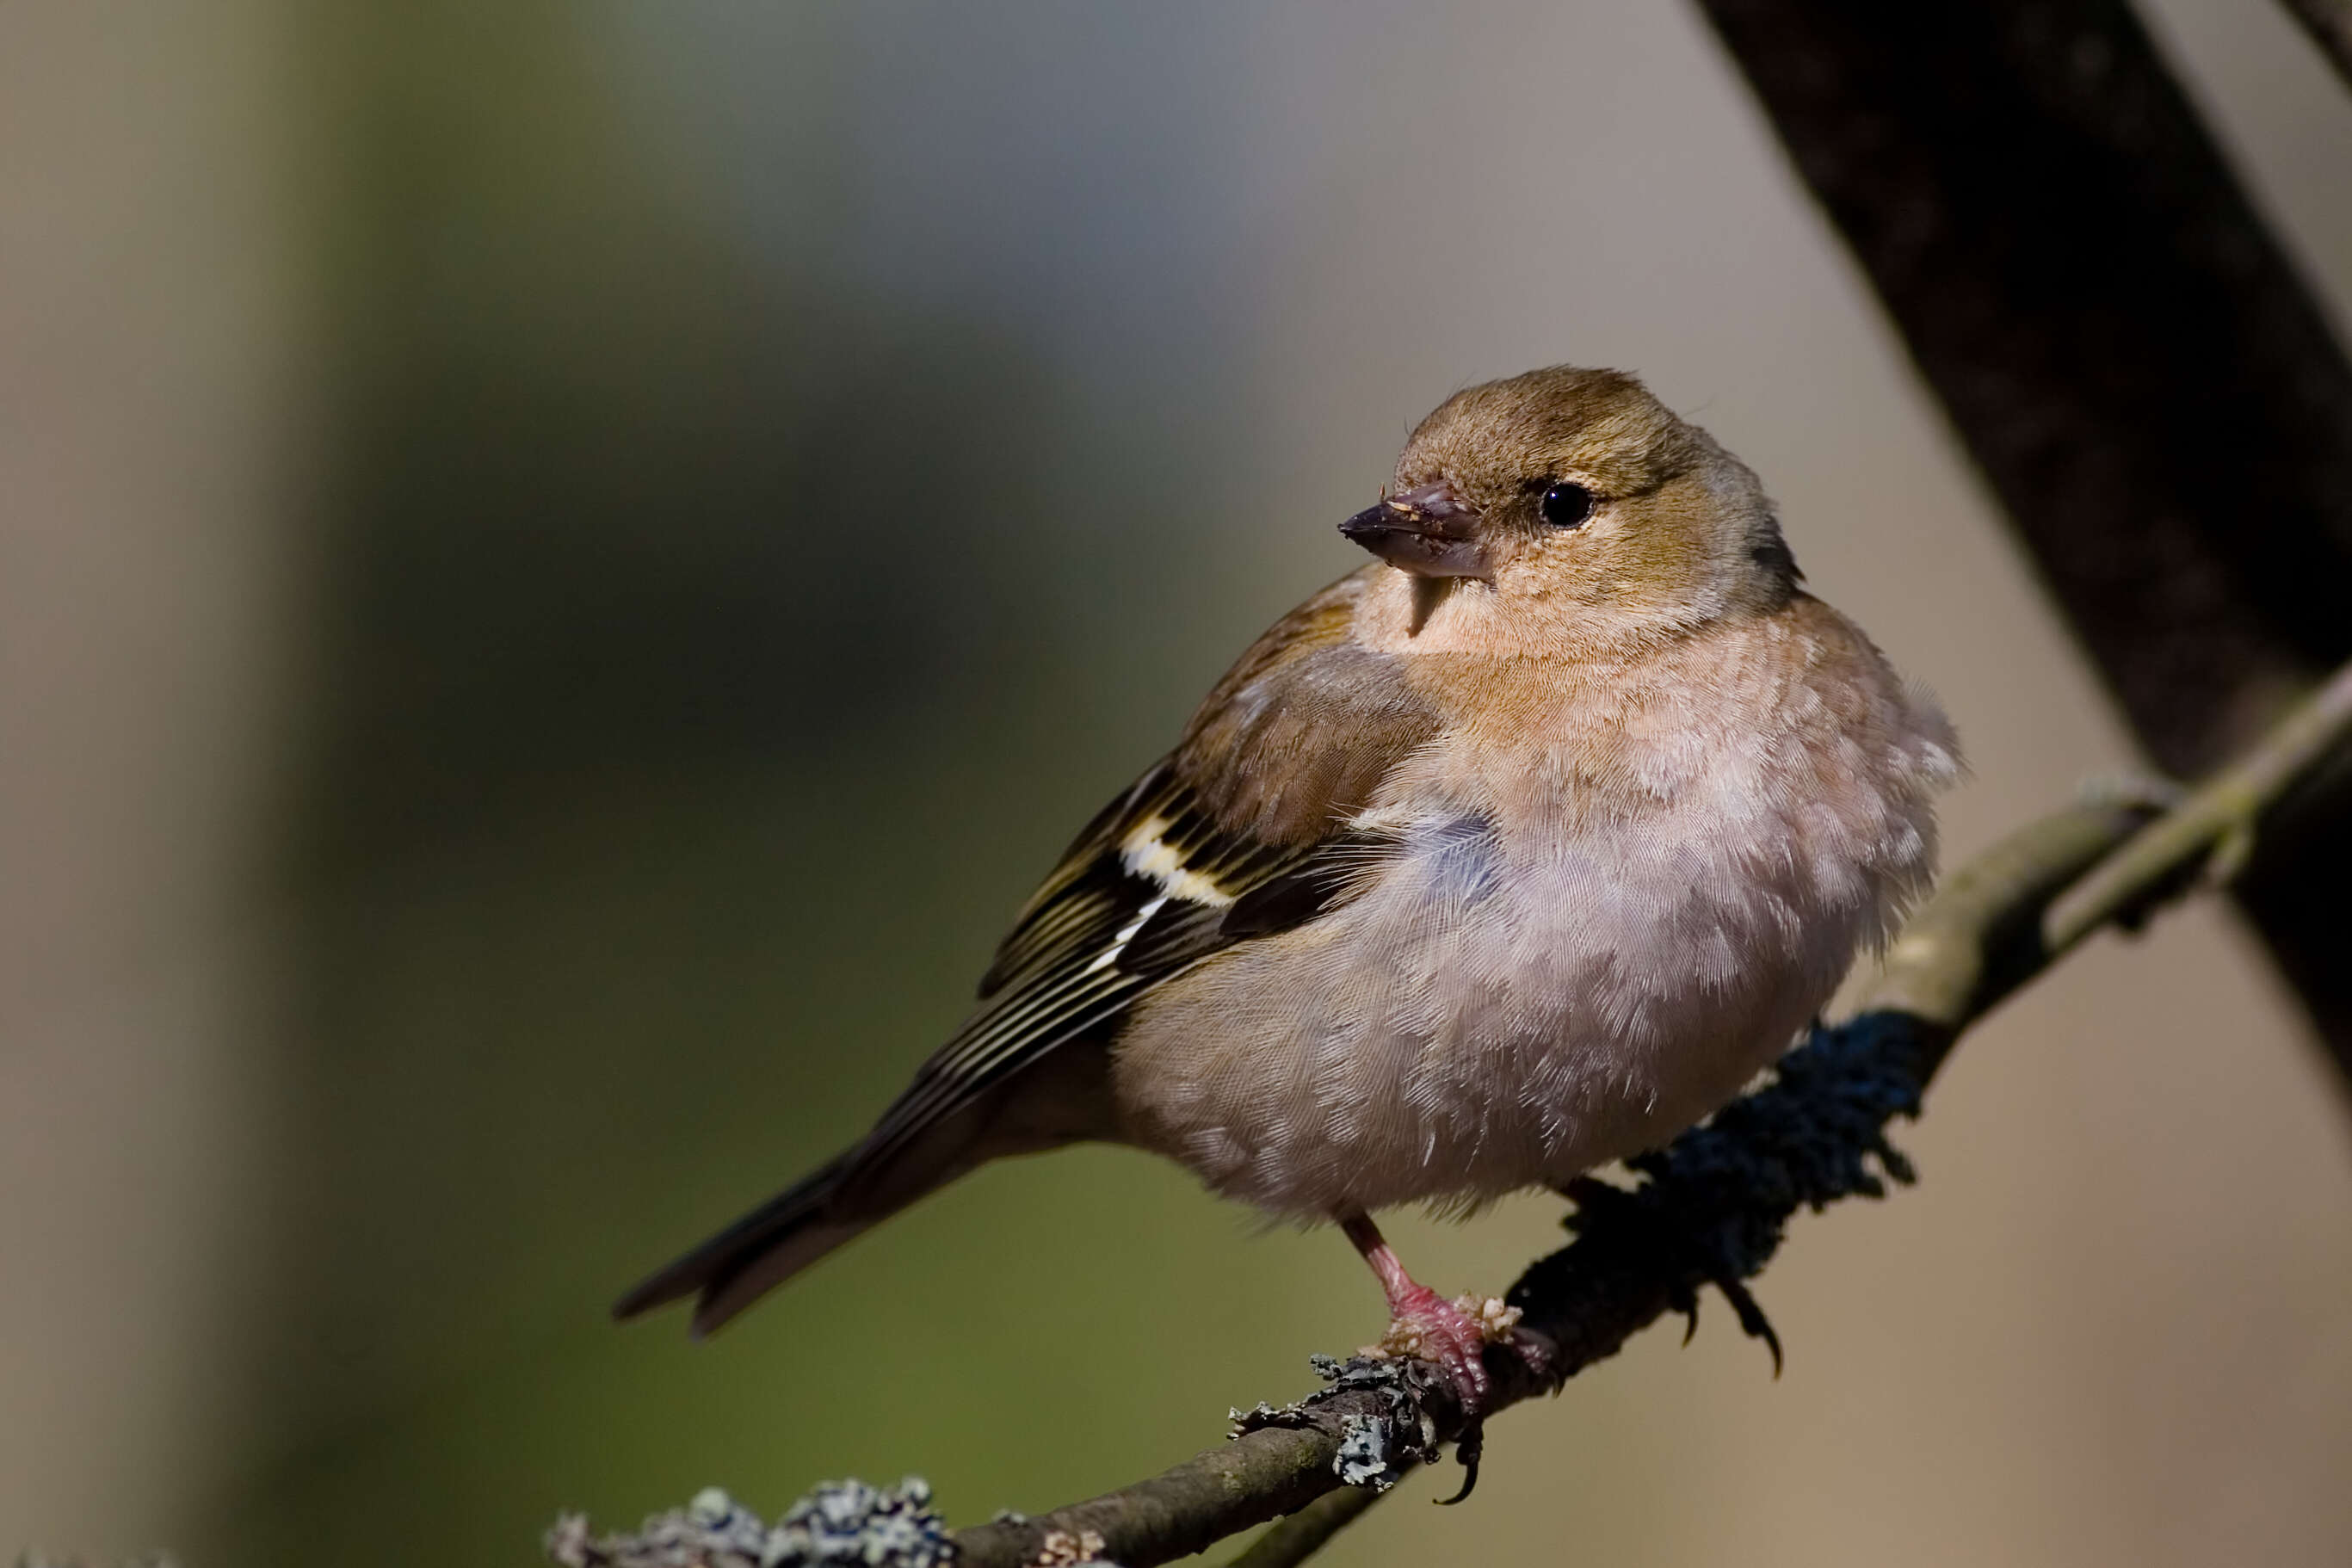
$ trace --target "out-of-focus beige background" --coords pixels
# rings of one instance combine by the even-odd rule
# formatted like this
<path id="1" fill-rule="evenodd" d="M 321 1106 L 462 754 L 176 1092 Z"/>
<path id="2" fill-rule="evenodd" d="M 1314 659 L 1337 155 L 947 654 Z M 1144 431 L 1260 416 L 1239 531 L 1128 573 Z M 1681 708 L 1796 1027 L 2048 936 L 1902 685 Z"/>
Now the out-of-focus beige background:
<path id="1" fill-rule="evenodd" d="M 1224 1405 L 1300 1390 L 1306 1353 L 1368 1338 L 1379 1303 L 1336 1237 L 1266 1235 L 1143 1157 L 1093 1151 L 989 1171 L 841 1256 L 712 1344 L 603 1320 L 615 1289 L 850 1135 L 954 1019 L 1001 922 L 1077 821 L 1159 749 L 1223 662 L 1273 616 L 1352 562 L 1331 525 L 1370 496 L 1412 421 L 1463 383 L 1559 359 L 1636 368 L 1767 476 L 1811 581 L 1949 703 L 1977 771 L 1948 815 L 1957 855 L 2132 755 L 1850 265 L 1803 201 L 1729 67 L 1685 8 L 1647 3 L 1118 7 L 1070 5 L 84 5 L 0 8 L 0 1550 L 173 1548 L 205 1564 L 520 1563 L 561 1506 L 623 1524 L 715 1481 L 771 1510 L 824 1476 L 926 1473 L 960 1520 L 1091 1493 L 1217 1440 Z M 1906 1144 L 1926 1179 L 1890 1202 L 1802 1221 L 1760 1291 L 1790 1350 L 1780 1382 L 1717 1307 L 1692 1348 L 1664 1331 L 1498 1427 L 1472 1506 L 1391 1505 L 1334 1563 L 2164 1563 L 2344 1562 L 2352 1541 L 2352 1122 L 2294 1012 L 2240 929 L 2209 907 L 2074 961 L 1970 1039 Z M 2352 106 L 2270 5 L 2162 0 L 2163 38 L 2339 321 L 2352 294 Z M 1556 1237 L 1557 1204 L 1528 1200 L 1464 1227 L 1396 1226 L 1424 1279 L 1497 1287 Z"/>

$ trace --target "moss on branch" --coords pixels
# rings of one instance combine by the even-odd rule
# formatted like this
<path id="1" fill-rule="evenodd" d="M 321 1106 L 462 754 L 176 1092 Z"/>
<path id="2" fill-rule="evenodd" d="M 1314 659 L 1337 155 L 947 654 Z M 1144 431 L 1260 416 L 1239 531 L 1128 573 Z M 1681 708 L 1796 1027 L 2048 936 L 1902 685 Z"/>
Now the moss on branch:
<path id="1" fill-rule="evenodd" d="M 1695 1317 L 1702 1290 L 1717 1287 L 1748 1333 L 1772 1338 L 1745 1286 L 1773 1257 L 1790 1217 L 1851 1197 L 1877 1197 L 1912 1173 L 1886 1136 L 1893 1120 L 1917 1115 L 1923 1093 L 1963 1030 L 2105 923 L 2132 921 L 2210 877 L 2218 851 L 2225 869 L 2261 850 L 2260 826 L 2297 791 L 2345 788 L 2341 760 L 2352 731 L 2352 666 L 2284 718 L 2242 759 L 2194 793 L 2105 791 L 2021 828 L 1951 874 L 1891 946 L 1881 975 L 1853 1020 L 1815 1033 L 1781 1061 L 1771 1081 L 1655 1153 L 1633 1161 L 1631 1186 L 1584 1179 L 1570 1188 L 1571 1244 L 1531 1265 L 1507 1296 L 1550 1352 L 1541 1374 L 1508 1348 L 1490 1347 L 1491 1413 L 1549 1392 L 1669 1312 Z M 1411 1378 L 1396 1363 L 1322 1362 L 1327 1386 L 1297 1405 L 1237 1415 L 1234 1438 L 1147 1480 L 1035 1517 L 1010 1516 L 953 1532 L 946 1541 L 965 1568 L 1020 1568 L 1096 1559 L 1141 1568 L 1188 1556 L 1264 1521 L 1288 1518 L 1241 1557 L 1234 1568 L 1281 1568 L 1302 1560 L 1360 1513 L 1397 1474 L 1451 1443 L 1473 1464 L 1476 1442 L 1442 1380 Z M 634 1538 L 608 1538 L 602 1561 L 622 1562 Z M 697 1568 L 721 1559 L 671 1555 L 664 1568 Z M 581 1551 L 585 1524 L 567 1522 L 566 1543 Z M 804 1499 L 789 1518 L 805 1522 L 817 1501 Z M 893 1565 L 903 1559 L 869 1555 L 839 1560 Z M 1350 1479 L 1372 1489 L 1335 1496 Z"/>

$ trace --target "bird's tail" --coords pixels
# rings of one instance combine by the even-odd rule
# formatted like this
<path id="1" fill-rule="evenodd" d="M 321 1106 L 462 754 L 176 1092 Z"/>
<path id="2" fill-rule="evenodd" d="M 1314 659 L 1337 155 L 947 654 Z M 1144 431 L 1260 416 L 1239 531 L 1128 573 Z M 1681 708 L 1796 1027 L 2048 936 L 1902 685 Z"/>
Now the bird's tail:
<path id="1" fill-rule="evenodd" d="M 690 1295 L 697 1297 L 691 1330 L 698 1338 L 712 1331 L 772 1289 L 895 1210 L 898 1205 L 850 1215 L 837 1212 L 833 1202 L 853 1165 L 852 1153 L 844 1153 L 635 1286 L 614 1304 L 613 1316 L 621 1321 Z"/>

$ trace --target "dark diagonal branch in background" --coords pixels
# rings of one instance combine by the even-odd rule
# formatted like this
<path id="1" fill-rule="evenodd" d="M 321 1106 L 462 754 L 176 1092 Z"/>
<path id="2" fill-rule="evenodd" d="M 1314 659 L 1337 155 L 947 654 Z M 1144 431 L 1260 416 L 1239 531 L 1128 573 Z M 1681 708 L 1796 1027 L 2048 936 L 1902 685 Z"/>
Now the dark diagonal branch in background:
<path id="1" fill-rule="evenodd" d="M 2244 758 L 2168 810 L 2122 798 L 2082 804 L 2024 828 L 1952 876 L 1904 931 L 1862 1016 L 1792 1051 L 1771 1084 L 1640 1163 L 1635 1185 L 1577 1184 L 1572 1244 L 1529 1268 L 1509 1297 L 1554 1351 L 1552 1379 L 1537 1380 L 1514 1356 L 1490 1356 L 1497 1410 L 1546 1391 L 1716 1285 L 1752 1332 L 1762 1326 L 1742 1283 L 1766 1266 L 1792 1215 L 1908 1178 L 1885 1129 L 1918 1099 L 1963 1029 L 2100 926 L 2132 922 L 2200 882 L 2229 882 L 2352 1081 L 2352 670 L 2340 671 L 2283 722 L 2279 714 L 2352 657 L 2352 372 L 2326 320 L 2124 0 L 1699 0 L 1817 200 L 1852 250 L 2074 629 L 2153 756 L 2182 777 Z M 1389 1479 L 1465 1435 L 1443 1393 L 1407 1397 L 1393 1363 L 1331 1367 L 1329 1388 L 1298 1405 L 1242 1417 L 1235 1439 L 1156 1477 L 1089 1501 L 945 1534 L 914 1492 L 836 1488 L 805 1500 L 780 1530 L 888 1549 L 869 1562 L 931 1563 L 950 1549 L 969 1568 L 1100 1559 L 1149 1568 L 1279 1517 L 1235 1568 L 1283 1568 L 1304 1559 L 1370 1505 L 1342 1477 Z M 566 1521 L 559 1557 L 571 1564 L 760 1563 L 776 1537 L 714 1494 L 698 1515 L 671 1516 L 650 1556 Z M 2286 0 L 2345 69 L 2346 0 Z M 716 1542 L 700 1558 L 670 1549 L 687 1539 Z"/>
<path id="2" fill-rule="evenodd" d="M 2144 745 L 2168 772 L 2195 777 L 2245 747 L 2285 701 L 2352 655 L 2352 371 L 2328 323 L 2125 0 L 1699 0 L 1808 187 L 1849 247 Z M 2247 878 L 2237 894 L 2352 1083 L 2352 906 L 2337 891 L 2352 876 L 2352 802 L 2293 824 L 2304 851 Z M 2321 41 L 2344 38 L 2347 0 L 2289 0 Z"/>
<path id="3" fill-rule="evenodd" d="M 2341 805 L 2352 738 L 2352 665 L 2286 716 L 2238 763 L 2160 809 L 2152 795 L 2109 792 L 2026 826 L 1950 875 L 1890 947 L 1883 973 L 1853 1020 L 1817 1033 L 1781 1062 L 1774 1081 L 1634 1165 L 1637 1184 L 1577 1184 L 1572 1244 L 1531 1266 L 1509 1293 L 1526 1328 L 1550 1345 L 1552 1376 L 1538 1379 L 1509 1352 L 1489 1352 L 1496 1411 L 1545 1393 L 1671 1311 L 1696 1315 L 1700 1290 L 1716 1285 L 1756 1332 L 1743 1282 L 1763 1269 L 1794 1214 L 1909 1179 L 1909 1167 L 1885 1140 L 1892 1118 L 1917 1114 L 1921 1094 L 1964 1029 L 2105 923 L 2142 920 L 2160 902 L 2242 864 L 2257 871 L 2279 850 L 2265 835 L 2287 803 Z M 1369 1506 L 1370 1495 L 1333 1497 L 1348 1478 L 1384 1483 L 1464 1436 L 1459 1411 L 1401 1364 L 1356 1362 L 1326 1369 L 1330 1386 L 1301 1405 L 1240 1416 L 1234 1439 L 1146 1481 L 1034 1518 L 1009 1517 L 940 1537 L 904 1494 L 856 1489 L 888 1531 L 971 1568 L 1010 1568 L 1095 1556 L 1132 1568 L 1169 1563 L 1268 1520 L 1293 1516 L 1248 1552 L 1235 1568 L 1279 1568 L 1300 1561 Z M 583 1568 L 657 1562 L 668 1568 L 761 1562 L 760 1533 L 717 1494 L 699 1517 L 672 1516 L 646 1537 L 591 1542 L 581 1521 L 566 1520 L 552 1541 L 559 1561 Z M 803 1533 L 830 1521 L 853 1540 L 861 1526 L 836 1488 L 795 1508 Z M 682 1554 L 670 1549 L 698 1528 L 713 1542 L 750 1543 Z M 859 1561 L 929 1563 L 911 1550 Z M 658 1533 L 659 1557 L 639 1550 Z"/>
<path id="4" fill-rule="evenodd" d="M 2352 86 L 2352 0 L 2284 0 L 2286 8 L 2326 58 L 2347 86 Z"/>
<path id="5" fill-rule="evenodd" d="M 2167 877 L 2193 876 L 2221 887 L 2233 883 L 2254 861 L 2257 823 L 2278 821 L 2288 805 L 2315 804 L 2297 797 L 2300 784 L 2319 775 L 2352 725 L 2352 665 L 2347 665 L 2277 725 L 2262 745 L 2205 783 L 2107 858 L 2051 907 L 2042 925 L 2043 940 L 2053 952 L 2063 951 L 2109 921 L 2133 920 L 2150 900 L 2167 892 Z"/>

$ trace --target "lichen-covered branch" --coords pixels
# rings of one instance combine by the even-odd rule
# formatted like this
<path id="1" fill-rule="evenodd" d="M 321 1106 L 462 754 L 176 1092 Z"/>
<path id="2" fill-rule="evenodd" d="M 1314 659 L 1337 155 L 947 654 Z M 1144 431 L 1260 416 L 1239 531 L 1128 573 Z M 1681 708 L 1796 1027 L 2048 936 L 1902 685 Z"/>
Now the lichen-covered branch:
<path id="1" fill-rule="evenodd" d="M 2075 634 L 2158 766 L 2199 777 L 2250 746 L 2287 702 L 2352 655 L 2341 584 L 2352 577 L 2352 367 L 2324 308 L 2271 232 L 2127 0 L 1697 0 L 1825 217 L 1851 251 Z M 2251 870 L 2231 890 L 2302 998 L 2352 1094 L 2352 906 L 2339 891 L 2352 874 L 2352 795 L 2294 825 L 2304 852 Z M 2341 46 L 2352 11 L 2345 0 L 2288 0 L 2322 47 Z"/>
<path id="2" fill-rule="evenodd" d="M 2103 924 L 2128 918 L 2182 876 L 2198 876 L 2215 885 L 2229 885 L 2251 864 L 2263 817 L 2336 752 L 2352 719 L 2352 665 L 2347 665 L 2275 727 L 2263 744 L 2209 780 L 2172 809 L 2152 822 L 2053 905 L 2044 921 L 2044 941 L 2053 952 L 2062 952 Z"/>
<path id="3" fill-rule="evenodd" d="M 2297 796 L 2350 795 L 2337 763 L 2352 747 L 2352 667 L 2347 667 L 2203 789 L 2105 789 L 2020 830 L 1950 874 L 1890 947 L 1883 972 L 1853 1020 L 1816 1033 L 1781 1061 L 1773 1080 L 1654 1154 L 1633 1161 L 1633 1185 L 1583 1180 L 1570 1188 L 1572 1244 L 1532 1265 L 1508 1292 L 1525 1330 L 1550 1350 L 1543 1375 L 1507 1349 L 1489 1351 L 1493 1412 L 1548 1392 L 1671 1311 L 1696 1319 L 1702 1290 L 1719 1289 L 1746 1331 L 1769 1342 L 1771 1332 L 1743 1285 L 1769 1263 L 1792 1215 L 1912 1179 L 1908 1164 L 1885 1139 L 1892 1120 L 1918 1113 L 1921 1096 L 1962 1031 L 2105 922 L 2143 919 L 2156 904 L 2198 886 L 2220 846 L 2261 863 L 2263 826 Z M 1412 1363 L 1321 1362 L 1328 1387 L 1297 1405 L 1236 1415 L 1233 1439 L 1133 1486 L 1034 1517 L 1012 1516 L 953 1532 L 950 1544 L 964 1568 L 1017 1568 L 1094 1559 L 1142 1568 L 1192 1554 L 1261 1522 L 1297 1516 L 1243 1556 L 1236 1568 L 1297 1563 L 1362 1510 L 1371 1497 L 1323 1501 L 1350 1479 L 1380 1489 L 1448 1441 L 1472 1464 L 1476 1442 L 1441 1380 L 1415 1377 Z M 587 1544 L 583 1526 L 570 1525 L 565 1562 L 625 1563 L 630 1540 Z M 880 1529 L 908 1531 L 899 1494 L 877 1494 Z M 807 1500 L 790 1517 L 803 1532 L 824 1510 Z M 663 1568 L 695 1568 L 701 1559 L 672 1556 Z"/>

